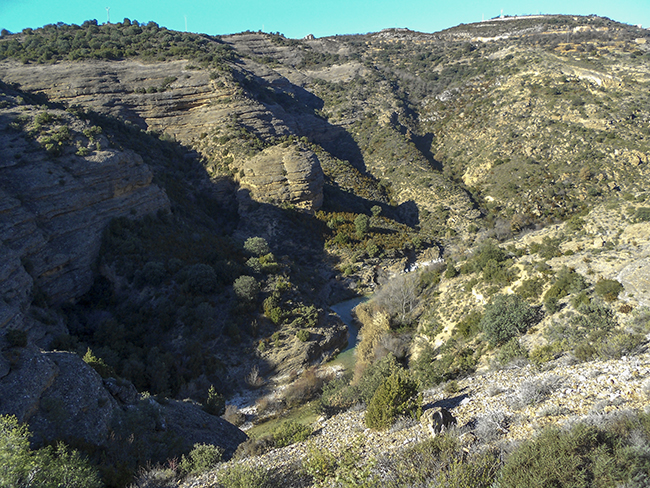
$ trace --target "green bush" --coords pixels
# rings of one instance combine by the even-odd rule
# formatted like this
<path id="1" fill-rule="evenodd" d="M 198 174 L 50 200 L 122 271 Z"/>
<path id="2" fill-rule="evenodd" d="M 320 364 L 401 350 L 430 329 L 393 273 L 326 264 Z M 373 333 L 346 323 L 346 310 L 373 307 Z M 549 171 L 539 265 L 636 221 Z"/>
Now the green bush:
<path id="1" fill-rule="evenodd" d="M 273 435 L 273 438 L 277 447 L 285 447 L 292 444 L 306 440 L 312 434 L 312 428 L 294 421 L 289 420 L 281 424 L 275 431 Z"/>
<path id="2" fill-rule="evenodd" d="M 246 240 L 243 247 L 246 251 L 254 256 L 259 257 L 269 254 L 271 252 L 269 246 L 267 242 L 264 238 L 260 237 L 251 237 Z"/>
<path id="3" fill-rule="evenodd" d="M 388 353 L 388 355 L 372 364 L 365 369 L 356 383 L 357 384 L 350 385 L 351 375 L 347 375 L 341 378 L 335 379 L 324 385 L 321 397 L 321 403 L 324 409 L 331 408 L 339 409 L 348 408 L 356 403 L 362 402 L 368 404 L 371 400 L 377 390 L 388 377 L 402 369 L 397 362 L 394 355 Z"/>
<path id="4" fill-rule="evenodd" d="M 563 431 L 556 428 L 547 429 L 539 436 L 526 442 L 512 453 L 505 463 L 499 484 L 500 488 L 547 487 L 583 488 L 585 487 L 604 488 L 615 486 L 642 486 L 638 484 L 629 485 L 625 483 L 646 472 L 650 466 L 643 452 L 647 452 L 647 439 L 644 439 L 644 448 L 629 448 L 622 439 L 593 427 L 579 424 L 568 431 Z"/>
<path id="5" fill-rule="evenodd" d="M 624 289 L 623 285 L 616 280 L 604 279 L 597 282 L 594 289 L 595 293 L 603 298 L 606 302 L 612 302 L 616 300 L 618 296 Z"/>
<path id="6" fill-rule="evenodd" d="M 252 467 L 239 464 L 220 471 L 217 478 L 220 485 L 226 488 L 263 488 L 269 485 L 270 476 L 264 466 Z"/>
<path id="7" fill-rule="evenodd" d="M 24 347 L 27 345 L 28 341 L 27 333 L 23 330 L 11 329 L 6 331 L 5 337 L 10 347 Z"/>
<path id="8" fill-rule="evenodd" d="M 558 273 L 556 280 L 545 294 L 543 299 L 546 301 L 550 298 L 555 298 L 560 299 L 570 294 L 578 293 L 587 288 L 587 284 L 583 277 L 572 268 L 563 267 Z"/>
<path id="9" fill-rule="evenodd" d="M 604 358 L 619 357 L 625 352 L 629 351 L 638 345 L 640 338 L 639 334 L 625 334 L 617 331 L 618 323 L 612 310 L 600 303 L 593 302 L 587 305 L 583 305 L 578 308 L 579 314 L 575 315 L 566 323 L 557 323 L 545 332 L 552 344 L 562 344 L 562 347 L 572 349 L 579 360 L 589 360 L 598 355 Z"/>
<path id="10" fill-rule="evenodd" d="M 15 416 L 0 416 L 0 487 L 19 488 L 32 486 L 42 488 L 98 488 L 102 486 L 99 476 L 95 469 L 90 466 L 89 462 L 76 451 L 70 451 L 63 443 L 59 443 L 55 446 L 48 446 L 38 450 L 31 450 L 29 439 L 31 435 L 26 425 L 20 425 Z"/>
<path id="11" fill-rule="evenodd" d="M 225 411 L 225 399 L 222 395 L 218 393 L 215 387 L 211 385 L 208 391 L 207 397 L 205 402 L 202 408 L 208 413 L 215 416 L 221 416 Z"/>
<path id="12" fill-rule="evenodd" d="M 482 330 L 480 325 L 482 317 L 481 313 L 477 311 L 472 311 L 467 315 L 459 322 L 456 325 L 454 330 L 464 338 L 470 338 L 476 335 Z"/>
<path id="13" fill-rule="evenodd" d="M 305 329 L 300 329 L 302 330 L 297 331 L 296 336 L 301 342 L 305 342 L 308 341 L 311 335 L 309 331 Z"/>
<path id="14" fill-rule="evenodd" d="M 97 358 L 89 347 L 86 353 L 83 357 L 83 361 L 87 363 L 91 367 L 103 378 L 114 377 L 116 376 L 115 371 L 109 366 L 105 362 L 102 358 Z"/>
<path id="15" fill-rule="evenodd" d="M 179 464 L 180 471 L 185 474 L 191 473 L 196 474 L 206 472 L 215 466 L 221 461 L 224 450 L 217 446 L 206 444 L 202 444 L 196 443 L 193 448 L 187 456 L 183 455 Z"/>
<path id="16" fill-rule="evenodd" d="M 634 220 L 637 222 L 646 222 L 650 221 L 650 207 L 641 207 L 637 208 L 635 213 Z"/>
<path id="17" fill-rule="evenodd" d="M 483 271 L 491 261 L 498 264 L 504 262 L 507 258 L 507 253 L 497 245 L 491 241 L 486 241 L 479 249 L 477 253 L 464 264 L 461 268 L 461 273 L 471 273 Z"/>
<path id="18" fill-rule="evenodd" d="M 199 263 L 185 268 L 186 284 L 191 292 L 197 294 L 209 294 L 215 292 L 218 284 L 217 276 L 213 268 L 206 264 Z"/>
<path id="19" fill-rule="evenodd" d="M 510 295 L 496 295 L 485 308 L 485 312 L 480 323 L 482 330 L 485 332 L 487 340 L 493 345 L 497 345 L 505 343 L 514 337 L 526 332 L 536 319 L 536 311 L 522 299 L 519 295 L 512 294 Z"/>
<path id="20" fill-rule="evenodd" d="M 539 298 L 540 295 L 545 282 L 543 278 L 539 277 L 535 277 L 523 281 L 519 288 L 516 291 L 522 298 L 535 300 Z"/>
<path id="21" fill-rule="evenodd" d="M 428 344 L 421 350 L 416 360 L 411 362 L 410 367 L 418 381 L 425 387 L 433 386 L 455 378 L 461 377 L 471 373 L 475 370 L 481 352 L 480 348 L 471 348 L 466 346 L 464 342 L 451 338 L 444 344 L 440 350 L 436 350 Z"/>
<path id="22" fill-rule="evenodd" d="M 504 344 L 499 350 L 497 355 L 497 359 L 502 365 L 506 365 L 515 359 L 521 358 L 525 359 L 528 355 L 528 351 L 521 345 L 518 338 L 514 337 Z"/>
<path id="23" fill-rule="evenodd" d="M 458 276 L 459 272 L 458 270 L 453 263 L 449 263 L 451 264 L 448 264 L 444 274 L 445 279 L 451 279 L 457 276 Z"/>
<path id="24" fill-rule="evenodd" d="M 363 449 L 363 438 L 359 436 L 338 452 L 332 452 L 326 449 L 317 449 L 313 446 L 310 447 L 307 457 L 303 464 L 304 471 L 311 477 L 315 487 L 340 486 L 351 488 L 372 488 L 380 485 L 378 477 L 372 474 L 372 470 L 376 463 L 374 459 L 364 462 L 360 454 Z"/>
<path id="25" fill-rule="evenodd" d="M 251 302 L 255 301 L 260 290 L 259 285 L 255 278 L 251 276 L 243 275 L 236 279 L 233 285 L 233 289 L 238 298 L 246 302 Z"/>
<path id="26" fill-rule="evenodd" d="M 556 313 L 560 310 L 560 306 L 559 301 L 557 297 L 552 296 L 545 299 L 544 303 L 544 307 L 546 312 L 548 315 L 552 315 Z"/>
<path id="27" fill-rule="evenodd" d="M 370 225 L 368 216 L 364 214 L 360 214 L 355 218 L 354 222 L 357 238 L 361 238 L 369 231 Z"/>
<path id="28" fill-rule="evenodd" d="M 391 426 L 394 420 L 399 416 L 410 416 L 414 418 L 419 418 L 421 411 L 421 395 L 418 395 L 418 385 L 407 373 L 398 371 L 387 378 L 377 390 L 371 400 L 367 408 L 364 419 L 367 427 L 378 430 L 384 430 Z"/>

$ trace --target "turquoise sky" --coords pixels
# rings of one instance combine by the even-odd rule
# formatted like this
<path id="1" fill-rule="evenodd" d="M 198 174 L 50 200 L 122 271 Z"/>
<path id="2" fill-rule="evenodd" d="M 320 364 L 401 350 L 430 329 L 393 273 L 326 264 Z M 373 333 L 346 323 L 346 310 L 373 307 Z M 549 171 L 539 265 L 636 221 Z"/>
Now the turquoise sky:
<path id="1" fill-rule="evenodd" d="M 126 18 L 143 22 L 154 21 L 173 30 L 187 30 L 215 35 L 241 32 L 246 30 L 284 33 L 287 37 L 301 38 L 311 33 L 318 37 L 339 34 L 366 33 L 392 27 L 404 27 L 423 32 L 434 32 L 463 23 L 469 23 L 498 16 L 502 10 L 504 15 L 548 13 L 577 14 L 597 14 L 625 23 L 650 27 L 650 0 L 542 0 L 536 1 L 516 0 L 427 0 L 336 0 L 324 1 L 302 0 L 206 0 L 186 1 L 158 0 L 154 1 L 130 0 L 0 0 L 0 27 L 15 33 L 27 27 L 35 28 L 48 24 L 60 22 L 80 24 L 87 19 L 96 19 L 101 23 L 107 20 L 106 7 L 110 7 L 110 20 L 115 23 Z"/>

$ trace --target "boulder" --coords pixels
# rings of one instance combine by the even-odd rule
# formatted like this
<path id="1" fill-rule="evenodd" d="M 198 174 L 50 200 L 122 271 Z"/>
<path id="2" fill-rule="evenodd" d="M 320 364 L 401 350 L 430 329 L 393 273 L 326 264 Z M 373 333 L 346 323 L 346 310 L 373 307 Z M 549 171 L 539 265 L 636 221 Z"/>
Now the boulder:
<path id="1" fill-rule="evenodd" d="M 446 408 L 440 407 L 434 407 L 423 412 L 420 420 L 423 427 L 426 431 L 430 432 L 431 436 L 434 437 L 457 423 L 455 418 Z"/>

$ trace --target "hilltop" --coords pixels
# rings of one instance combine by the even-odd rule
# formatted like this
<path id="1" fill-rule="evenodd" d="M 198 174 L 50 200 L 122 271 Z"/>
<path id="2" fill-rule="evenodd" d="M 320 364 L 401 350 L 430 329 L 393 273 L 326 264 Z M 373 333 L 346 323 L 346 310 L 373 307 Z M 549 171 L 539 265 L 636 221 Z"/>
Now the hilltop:
<path id="1" fill-rule="evenodd" d="M 10 398 L 19 387 L 34 392 L 0 408 L 35 429 L 35 444 L 62 439 L 91 453 L 110 487 L 127 485 L 140 465 L 187 455 L 194 443 L 218 444 L 228 458 L 247 436 L 218 417 L 235 398 L 267 399 L 248 410 L 248 421 L 283 413 L 319 397 L 326 416 L 357 405 L 361 412 L 372 398 L 353 389 L 385 357 L 395 358 L 395 368 L 418 383 L 428 403 L 439 401 L 436 385 L 471 393 L 473 377 L 511 363 L 515 376 L 534 367 L 558 369 L 574 361 L 604 361 L 618 372 L 623 356 L 644 364 L 650 298 L 648 258 L 650 123 L 650 31 L 604 18 L 551 15 L 489 20 L 429 34 L 393 28 L 376 33 L 297 40 L 259 31 L 217 36 L 182 33 L 126 19 L 116 24 L 50 25 L 0 37 L 0 169 L 2 281 L 0 387 Z M 363 325 L 357 372 L 335 380 L 320 366 L 346 346 L 346 328 L 329 306 L 350 297 L 374 292 L 374 298 L 356 314 Z M 98 460 L 97 453 L 130 432 L 152 447 L 142 458 Z M 185 425 L 176 424 L 178 409 L 220 432 L 212 437 L 204 426 L 183 440 Z M 522 313 L 514 332 L 503 333 L 499 320 L 511 306 Z M 70 399 L 65 386 L 76 375 L 94 386 Z M 246 417 L 231 406 L 225 417 L 238 424 Z M 478 417 L 456 411 L 465 425 Z M 587 375 L 579 364 L 570 378 Z M 569 406 L 569 419 L 585 413 Z M 137 424 L 135 411 L 150 422 Z M 375 377 L 375 390 L 387 375 Z"/>

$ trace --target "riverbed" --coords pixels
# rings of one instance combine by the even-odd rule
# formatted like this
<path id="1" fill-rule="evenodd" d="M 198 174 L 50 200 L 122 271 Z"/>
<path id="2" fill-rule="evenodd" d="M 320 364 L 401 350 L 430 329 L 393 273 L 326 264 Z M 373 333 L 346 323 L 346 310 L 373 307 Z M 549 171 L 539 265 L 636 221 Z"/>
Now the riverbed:
<path id="1" fill-rule="evenodd" d="M 342 367 L 346 370 L 353 370 L 356 360 L 356 347 L 358 343 L 358 327 L 352 315 L 352 310 L 358 305 L 368 300 L 368 297 L 358 297 L 335 304 L 330 307 L 341 319 L 345 323 L 348 328 L 348 344 L 346 348 L 338 354 L 336 358 L 328 363 L 335 366 L 338 365 Z"/>

